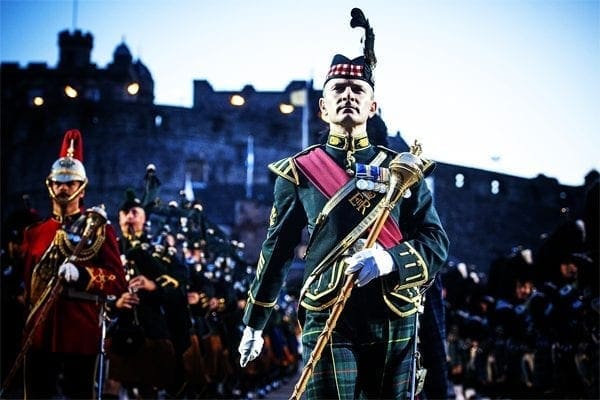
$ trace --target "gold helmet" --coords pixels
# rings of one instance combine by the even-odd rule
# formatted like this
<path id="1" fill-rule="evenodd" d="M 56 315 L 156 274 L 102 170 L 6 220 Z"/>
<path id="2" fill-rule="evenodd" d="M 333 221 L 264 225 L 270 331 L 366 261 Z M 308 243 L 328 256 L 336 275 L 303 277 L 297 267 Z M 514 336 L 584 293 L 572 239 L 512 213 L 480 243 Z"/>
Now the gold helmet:
<path id="1" fill-rule="evenodd" d="M 57 182 L 62 183 L 74 181 L 83 182 L 79 188 L 67 201 L 71 201 L 75 198 L 84 190 L 87 185 L 88 181 L 86 174 L 85 168 L 82 162 L 83 158 L 83 146 L 81 134 L 78 129 L 71 129 L 66 132 L 64 136 L 59 157 L 52 165 L 50 173 L 46 179 L 46 185 L 50 195 L 53 199 L 57 200 L 54 192 L 51 187 L 52 182 Z"/>

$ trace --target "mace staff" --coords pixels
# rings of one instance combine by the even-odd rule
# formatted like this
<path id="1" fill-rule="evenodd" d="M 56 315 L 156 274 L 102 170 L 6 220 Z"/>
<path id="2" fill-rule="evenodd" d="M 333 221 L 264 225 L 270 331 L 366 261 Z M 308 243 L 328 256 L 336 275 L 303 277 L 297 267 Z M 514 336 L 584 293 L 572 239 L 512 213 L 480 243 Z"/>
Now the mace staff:
<path id="1" fill-rule="evenodd" d="M 8 388 L 14 377 L 23 364 L 26 355 L 33 341 L 34 335 L 46 319 L 50 309 L 54 306 L 56 302 L 63 290 L 63 286 L 58 276 L 53 276 L 48 283 L 38 302 L 38 306 L 33 308 L 29 314 L 26 322 L 25 331 L 26 332 L 22 347 L 13 364 L 12 368 L 4 381 L 0 393 L 1 397 L 7 388 Z M 105 224 L 107 220 L 106 214 L 102 207 L 92 207 L 86 211 L 86 223 L 80 240 L 73 251 L 71 255 L 64 260 L 63 264 L 69 262 L 75 262 L 80 254 L 85 248 L 86 244 L 99 227 Z M 32 318 L 33 314 L 37 314 L 37 318 Z"/>
<path id="2" fill-rule="evenodd" d="M 390 176 L 389 186 L 384 205 L 376 219 L 366 240 L 364 248 L 373 247 L 391 211 L 399 200 L 411 186 L 423 179 L 424 172 L 428 167 L 430 162 L 419 157 L 421 153 L 421 146 L 416 140 L 409 152 L 404 152 L 397 155 L 389 164 Z M 334 329 L 355 284 L 356 273 L 348 276 L 332 308 L 323 330 L 320 334 L 307 362 L 304 367 L 292 394 L 289 400 L 299 400 L 304 392 L 307 384 L 326 345 L 331 338 Z"/>

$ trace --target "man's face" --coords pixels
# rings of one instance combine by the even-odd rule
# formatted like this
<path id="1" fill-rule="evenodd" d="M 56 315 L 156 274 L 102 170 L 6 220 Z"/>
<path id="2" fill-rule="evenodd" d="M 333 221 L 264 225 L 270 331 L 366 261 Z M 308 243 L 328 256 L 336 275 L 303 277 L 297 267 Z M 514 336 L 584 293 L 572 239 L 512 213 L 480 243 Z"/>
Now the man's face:
<path id="1" fill-rule="evenodd" d="M 515 292 L 516 298 L 523 301 L 527 299 L 533 292 L 534 288 L 533 282 L 527 280 L 523 281 L 519 280 L 516 283 Z"/>
<path id="2" fill-rule="evenodd" d="M 569 282 L 573 282 L 576 281 L 578 272 L 578 268 L 576 264 L 570 261 L 565 261 L 560 264 L 560 272 L 562 277 Z"/>
<path id="3" fill-rule="evenodd" d="M 59 182 L 53 181 L 51 183 L 51 188 L 55 196 L 56 201 L 60 203 L 66 204 L 71 196 L 79 189 L 83 182 L 77 181 Z M 72 200 L 70 201 L 77 201 L 77 203 L 82 196 L 83 198 L 83 191 L 80 195 Z"/>
<path id="4" fill-rule="evenodd" d="M 133 207 L 126 211 L 121 210 L 119 214 L 119 221 L 122 232 L 130 234 L 133 233 L 138 234 L 144 229 L 144 225 L 146 221 L 146 215 L 144 209 L 141 207 Z"/>
<path id="5" fill-rule="evenodd" d="M 329 122 L 335 124 L 342 125 L 347 128 L 366 123 L 367 119 L 374 115 L 377 109 L 377 104 L 374 99 L 374 93 L 372 87 L 364 81 L 357 79 L 334 78 L 327 82 L 323 90 L 323 96 L 319 102 L 320 107 L 323 117 Z"/>

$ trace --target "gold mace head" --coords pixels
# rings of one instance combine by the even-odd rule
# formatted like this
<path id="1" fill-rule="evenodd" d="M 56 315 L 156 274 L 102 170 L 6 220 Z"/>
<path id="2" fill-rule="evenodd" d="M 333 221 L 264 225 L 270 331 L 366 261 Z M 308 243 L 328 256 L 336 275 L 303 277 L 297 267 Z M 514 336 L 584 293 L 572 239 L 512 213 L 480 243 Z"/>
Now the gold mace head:
<path id="1" fill-rule="evenodd" d="M 91 234 L 93 229 L 106 223 L 107 221 L 107 216 L 104 205 L 96 206 L 86 209 L 86 225 L 83 234 L 83 236 L 87 237 Z"/>
<path id="2" fill-rule="evenodd" d="M 422 151 L 421 145 L 416 141 L 409 152 L 403 152 L 397 155 L 389 164 L 390 177 L 389 188 L 386 199 L 391 209 L 408 189 L 423 178 L 426 163 L 419 157 Z"/>

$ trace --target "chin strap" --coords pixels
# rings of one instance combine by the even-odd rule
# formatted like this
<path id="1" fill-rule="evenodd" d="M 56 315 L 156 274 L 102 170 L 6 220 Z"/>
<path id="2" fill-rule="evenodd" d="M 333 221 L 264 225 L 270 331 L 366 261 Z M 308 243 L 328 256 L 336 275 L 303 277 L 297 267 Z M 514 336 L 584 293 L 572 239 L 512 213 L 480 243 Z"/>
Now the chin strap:
<path id="1" fill-rule="evenodd" d="M 69 203 L 79 196 L 87 186 L 88 182 L 87 178 L 83 181 L 80 187 L 70 196 L 66 199 L 59 199 L 52 189 L 52 181 L 47 177 L 45 183 L 49 193 L 51 199 L 62 205 L 65 205 Z"/>

